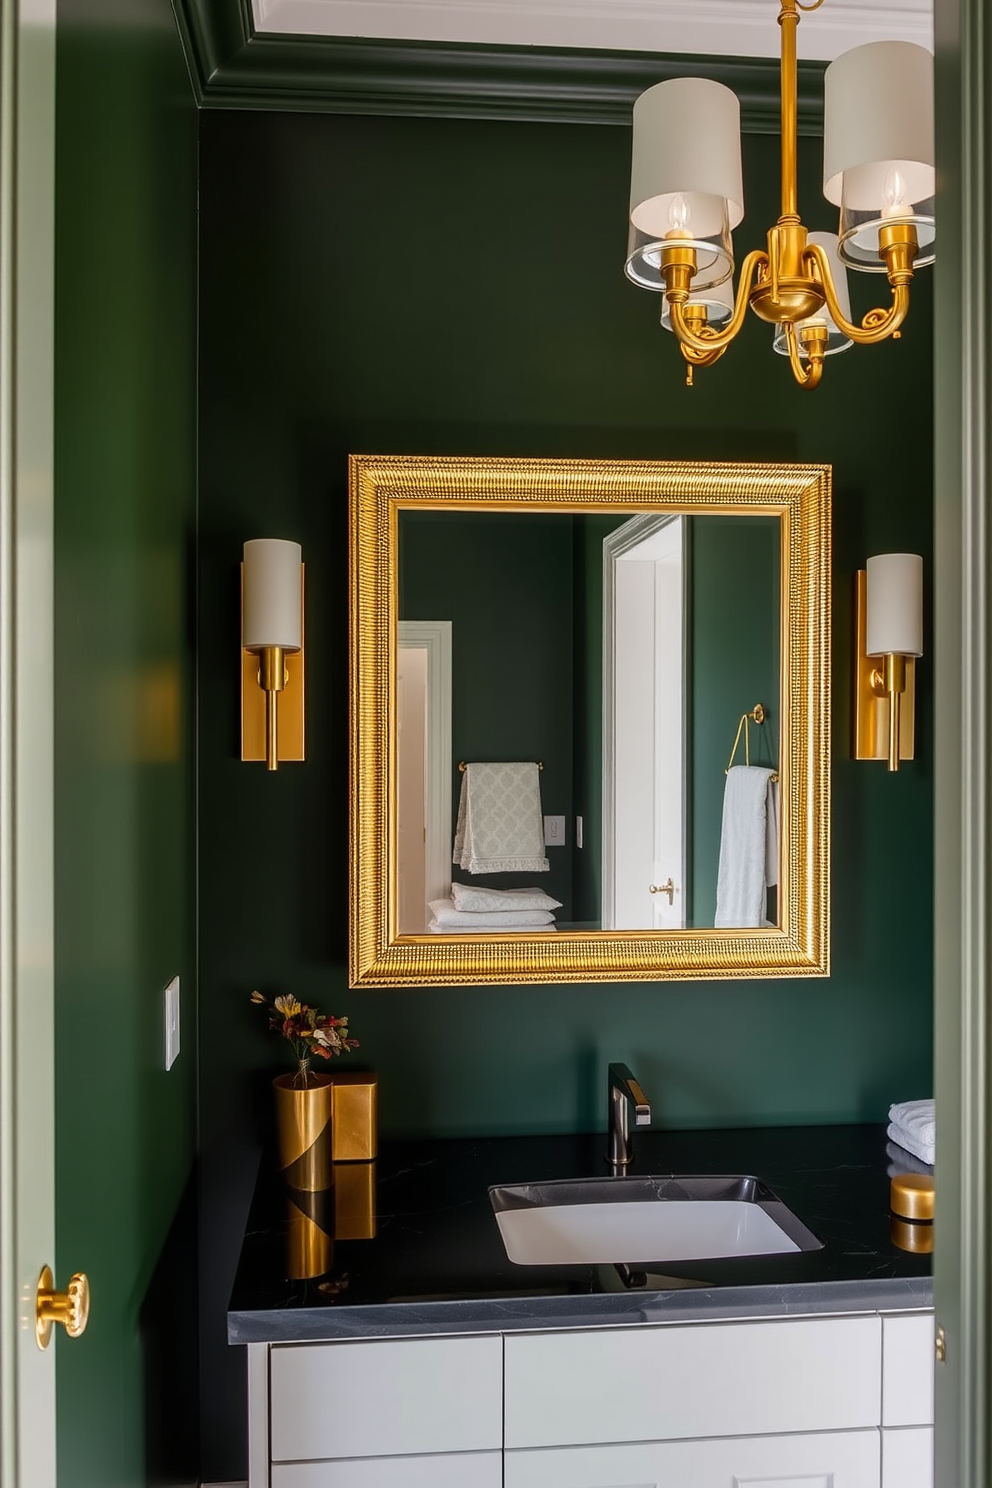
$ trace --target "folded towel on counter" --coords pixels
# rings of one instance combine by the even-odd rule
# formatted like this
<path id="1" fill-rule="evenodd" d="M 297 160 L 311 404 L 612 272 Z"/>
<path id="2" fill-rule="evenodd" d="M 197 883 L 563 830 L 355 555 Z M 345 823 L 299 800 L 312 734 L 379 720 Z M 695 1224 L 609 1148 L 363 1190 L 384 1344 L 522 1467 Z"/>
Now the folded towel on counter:
<path id="1" fill-rule="evenodd" d="M 561 903 L 537 887 L 522 888 L 505 890 L 466 885 L 454 882 L 451 886 L 451 898 L 457 911 L 484 913 L 525 910 L 553 910 L 561 907 Z"/>
<path id="2" fill-rule="evenodd" d="M 935 1102 L 931 1099 L 892 1104 L 889 1111 L 890 1124 L 887 1135 L 900 1146 L 913 1154 L 924 1163 L 933 1164 L 935 1157 Z"/>
<path id="3" fill-rule="evenodd" d="M 774 864 L 774 878 L 777 883 L 778 870 L 777 810 L 775 801 L 769 804 L 773 772 L 770 768 L 754 766 L 734 766 L 728 770 L 725 789 L 718 878 L 715 928 L 759 927 L 767 924 L 766 905 L 770 857 Z M 770 837 L 773 829 L 775 834 L 774 851 L 772 856 Z"/>
<path id="4" fill-rule="evenodd" d="M 503 916 L 477 917 L 486 919 L 486 924 L 480 925 L 440 923 L 435 919 L 430 920 L 429 931 L 436 934 L 466 934 L 535 933 L 557 932 L 557 926 L 549 915 L 549 923 L 538 925 L 525 925 L 520 923 L 518 918 L 508 914 Z"/>
<path id="5" fill-rule="evenodd" d="M 888 1160 L 887 1176 L 891 1178 L 907 1173 L 914 1173 L 924 1175 L 929 1175 L 933 1173 L 933 1165 L 926 1163 L 915 1157 L 900 1145 L 892 1141 L 888 1141 L 886 1145 L 886 1153 Z"/>
<path id="6" fill-rule="evenodd" d="M 538 765 L 534 762 L 498 763 L 468 763 L 463 773 L 452 862 L 471 873 L 522 872 L 549 872 L 549 862 L 545 855 Z"/>
<path id="7" fill-rule="evenodd" d="M 466 912 L 456 909 L 451 899 L 439 899 L 428 903 L 437 926 L 458 929 L 538 928 L 553 923 L 554 915 L 546 910 L 518 910 L 486 913 L 478 912 Z"/>

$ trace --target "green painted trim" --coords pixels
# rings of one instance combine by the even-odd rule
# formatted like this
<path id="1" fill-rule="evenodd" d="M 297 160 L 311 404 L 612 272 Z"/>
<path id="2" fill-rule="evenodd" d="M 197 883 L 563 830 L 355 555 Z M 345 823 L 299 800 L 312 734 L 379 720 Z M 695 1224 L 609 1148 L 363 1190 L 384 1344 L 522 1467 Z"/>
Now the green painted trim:
<path id="1" fill-rule="evenodd" d="M 301 38 L 253 33 L 249 0 L 175 0 L 185 18 L 205 107 L 629 125 L 633 100 L 651 83 L 699 72 L 732 88 L 741 100 L 742 129 L 757 134 L 779 134 L 779 63 L 772 59 L 732 59 L 615 51 L 477 46 L 347 38 Z M 822 133 L 822 63 L 799 63 L 799 134 L 816 135 Z"/>
<path id="2" fill-rule="evenodd" d="M 936 285 L 935 610 L 935 1010 L 936 1098 L 941 1116 L 937 1162 L 940 1178 L 935 1274 L 936 1320 L 947 1332 L 946 1363 L 936 1366 L 936 1484 L 989 1484 L 992 1441 L 989 1392 L 992 1387 L 992 1300 L 988 1263 L 992 1246 L 992 1099 L 989 1010 L 992 993 L 992 816 L 992 648 L 989 631 L 992 561 L 988 508 L 989 473 L 992 468 L 992 332 L 987 311 L 992 297 L 992 33 L 986 0 L 938 0 L 936 7 L 937 161 L 941 195 L 941 242 Z"/>

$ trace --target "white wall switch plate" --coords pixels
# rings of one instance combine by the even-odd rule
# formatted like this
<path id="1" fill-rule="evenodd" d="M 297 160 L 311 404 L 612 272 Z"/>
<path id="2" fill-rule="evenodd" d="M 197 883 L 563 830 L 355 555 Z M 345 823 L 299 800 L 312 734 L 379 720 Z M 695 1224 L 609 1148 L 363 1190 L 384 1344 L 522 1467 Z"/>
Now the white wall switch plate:
<path id="1" fill-rule="evenodd" d="M 164 1000 L 165 1006 L 165 1069 L 170 1071 L 180 1051 L 180 978 L 177 974 L 165 988 Z"/>
<path id="2" fill-rule="evenodd" d="M 575 841 L 577 849 L 582 849 L 583 845 L 583 816 L 576 816 Z"/>
<path id="3" fill-rule="evenodd" d="M 555 847 L 565 846 L 565 815 L 549 816 L 545 815 L 544 820 L 544 827 L 545 847 Z"/>

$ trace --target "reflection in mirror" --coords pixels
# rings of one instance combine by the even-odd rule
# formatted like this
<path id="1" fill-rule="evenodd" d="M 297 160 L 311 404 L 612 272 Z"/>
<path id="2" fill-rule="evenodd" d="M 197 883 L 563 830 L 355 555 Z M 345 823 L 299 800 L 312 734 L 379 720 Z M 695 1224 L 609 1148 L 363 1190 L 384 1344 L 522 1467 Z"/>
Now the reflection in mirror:
<path id="1" fill-rule="evenodd" d="M 400 935 L 583 930 L 685 929 L 778 923 L 776 890 L 762 886 L 760 912 L 743 911 L 734 875 L 747 870 L 760 834 L 760 871 L 769 887 L 778 882 L 779 839 L 766 848 L 765 810 L 777 787 L 767 781 L 781 757 L 781 517 L 758 515 L 430 508 L 400 511 L 398 519 L 397 728 L 395 843 Z M 476 872 L 452 864 L 453 827 L 464 792 L 484 828 L 478 772 L 460 773 L 458 762 L 532 765 L 541 760 L 539 795 L 527 809 L 513 774 L 497 810 L 522 815 L 517 832 L 545 837 L 527 872 Z M 514 915 L 522 900 L 479 900 L 467 911 L 457 886 L 539 892 L 523 918 Z M 734 759 L 758 779 L 726 774 L 739 721 L 761 699 L 765 722 L 751 726 Z M 744 870 L 720 859 L 744 830 Z M 727 800 L 735 814 L 724 832 L 724 797 L 730 787 L 744 791 L 744 803 Z M 761 798 L 746 801 L 752 784 Z"/>

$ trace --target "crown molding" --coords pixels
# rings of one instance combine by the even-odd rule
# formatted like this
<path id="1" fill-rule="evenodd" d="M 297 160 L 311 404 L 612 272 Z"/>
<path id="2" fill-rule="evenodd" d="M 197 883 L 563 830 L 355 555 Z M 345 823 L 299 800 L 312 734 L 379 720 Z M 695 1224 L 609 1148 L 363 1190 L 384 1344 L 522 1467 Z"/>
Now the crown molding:
<path id="1" fill-rule="evenodd" d="M 249 0 L 174 0 L 199 103 L 206 108 L 236 108 L 359 114 L 630 125 L 632 102 L 650 84 L 698 70 L 734 89 L 741 101 L 742 128 L 748 133 L 779 133 L 779 64 L 764 58 L 663 55 L 647 52 L 395 41 L 383 39 L 274 36 L 255 32 Z M 822 62 L 799 63 L 798 127 L 801 134 L 815 135 L 822 131 Z"/>
<path id="2" fill-rule="evenodd" d="M 252 0 L 252 16 L 257 33 L 434 41 L 503 46 L 518 45 L 679 53 L 778 57 L 779 32 L 768 0 Z M 909 40 L 932 48 L 932 0 L 877 0 L 873 5 L 857 0 L 832 0 L 813 19 L 805 20 L 798 32 L 799 56 L 826 62 L 853 46 L 880 38 Z"/>

